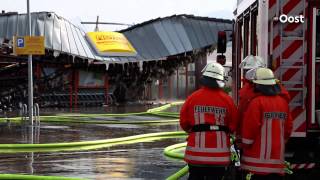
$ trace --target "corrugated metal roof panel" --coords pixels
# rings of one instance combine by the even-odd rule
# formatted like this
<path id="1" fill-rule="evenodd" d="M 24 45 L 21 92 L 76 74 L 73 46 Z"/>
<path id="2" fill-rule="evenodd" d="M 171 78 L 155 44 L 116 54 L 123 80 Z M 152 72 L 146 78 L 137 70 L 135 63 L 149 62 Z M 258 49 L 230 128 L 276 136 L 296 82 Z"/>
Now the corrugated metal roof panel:
<path id="1" fill-rule="evenodd" d="M 135 57 L 128 57 L 128 60 L 131 61 L 136 61 L 139 60 Z"/>
<path id="2" fill-rule="evenodd" d="M 37 37 L 38 35 L 36 31 L 36 28 L 37 24 L 38 14 L 34 14 L 36 13 L 32 14 L 31 15 L 31 30 L 32 34 L 36 35 Z"/>
<path id="3" fill-rule="evenodd" d="M 153 25 L 151 24 L 144 26 L 143 29 L 145 33 L 144 38 L 144 42 L 146 42 L 149 49 L 149 50 L 153 56 L 151 57 L 153 58 L 165 56 L 168 54 L 166 48 L 165 48 L 163 43 L 161 43 L 161 40 L 158 33 L 156 31 Z M 160 42 L 158 43 L 152 43 L 154 42 Z"/>
<path id="4" fill-rule="evenodd" d="M 200 40 L 199 42 L 197 35 L 196 37 L 196 33 L 193 27 L 193 26 L 189 20 L 185 18 L 183 18 L 182 21 L 184 28 L 186 31 L 190 41 L 193 49 L 198 49 L 196 48 L 200 47 Z"/>
<path id="5" fill-rule="evenodd" d="M 201 22 L 203 21 L 201 20 L 194 20 L 192 21 L 196 24 L 198 24 L 199 31 L 202 33 L 196 35 L 203 37 L 202 38 L 205 40 L 200 43 L 201 48 L 209 45 L 212 44 L 213 41 L 210 41 L 209 36 L 211 36 L 211 35 L 206 33 L 205 28 Z"/>
<path id="6" fill-rule="evenodd" d="M 62 28 L 60 29 L 61 33 L 60 35 L 61 37 L 61 51 L 69 53 L 71 53 L 70 45 L 69 43 L 69 39 L 67 31 L 66 23 L 64 19 L 61 19 L 60 23 L 61 21 L 60 27 Z"/>
<path id="7" fill-rule="evenodd" d="M 66 26 L 67 34 L 69 41 L 69 45 L 71 54 L 75 55 L 78 54 L 79 54 L 76 43 L 75 39 L 73 35 L 72 29 L 71 28 L 71 24 L 66 21 L 65 20 L 66 25 L 65 23 Z"/>
<path id="8" fill-rule="evenodd" d="M 127 33 L 132 35 L 129 35 L 130 39 L 128 39 L 136 50 L 140 55 L 147 59 L 148 58 L 152 57 L 152 55 L 149 51 L 149 49 L 147 45 L 144 41 L 143 36 L 144 38 L 144 32 L 140 27 L 138 31 L 138 29 L 134 31 L 129 31 L 131 32 Z"/>
<path id="9" fill-rule="evenodd" d="M 225 24 L 227 31 L 228 29 L 227 34 L 227 39 L 228 41 L 232 41 L 233 26 L 232 24 Z"/>
<path id="10" fill-rule="evenodd" d="M 83 42 L 80 40 L 83 39 L 83 38 L 79 32 L 79 29 L 78 28 L 74 28 L 74 31 L 79 43 L 78 46 L 78 48 L 81 53 L 80 54 L 85 58 L 89 57 L 89 56 L 86 50 L 83 45 Z"/>
<path id="11" fill-rule="evenodd" d="M 204 32 L 203 32 L 200 24 L 199 21 L 192 19 L 190 19 L 190 23 L 193 28 L 193 29 L 195 32 L 195 36 L 196 36 L 199 43 L 199 45 L 195 48 L 199 49 L 206 46 L 209 42 L 207 40 L 204 36 Z"/>
<path id="12" fill-rule="evenodd" d="M 45 20 L 46 14 L 42 13 L 39 13 L 37 17 L 37 23 L 36 32 L 39 34 L 37 35 L 45 36 Z"/>
<path id="13" fill-rule="evenodd" d="M 219 22 L 211 23 L 207 22 L 208 27 L 208 31 L 209 30 L 211 34 L 218 34 L 217 23 Z M 212 36 L 213 38 L 213 42 L 217 42 L 217 38 L 218 40 L 217 36 Z"/>
<path id="14" fill-rule="evenodd" d="M 15 35 L 16 35 L 17 25 L 17 20 L 18 16 L 13 15 L 9 15 L 11 16 L 8 16 L 7 33 L 4 36 L 5 38 L 10 39 Z M 0 19 L 2 18 L 1 16 Z"/>
<path id="15" fill-rule="evenodd" d="M 182 19 L 180 18 L 176 18 L 176 22 L 178 22 L 173 24 L 173 25 L 175 28 L 176 34 L 178 35 L 179 39 L 181 42 L 186 52 L 191 51 L 192 51 L 193 48 L 191 43 L 190 40 L 190 39 L 183 25 Z"/>
<path id="16" fill-rule="evenodd" d="M 134 56 L 134 58 L 139 60 L 146 59 L 144 58 L 139 54 L 137 54 L 135 58 Z"/>
<path id="17" fill-rule="evenodd" d="M 50 49 L 53 49 L 53 29 L 54 21 L 53 23 L 54 17 L 50 17 L 46 16 L 44 17 L 45 19 L 45 25 L 44 29 L 45 39 L 45 46 Z"/>
<path id="18" fill-rule="evenodd" d="M 203 33 L 203 35 L 206 40 L 207 44 L 204 46 L 211 45 L 212 45 L 212 42 L 215 42 L 214 37 L 211 33 L 211 32 L 208 25 L 206 21 L 200 20 L 199 22 L 201 29 Z"/>
<path id="19" fill-rule="evenodd" d="M 1 18 L 0 16 L 0 24 L 3 26 L 0 26 L 0 34 L 6 34 L 7 21 L 7 17 L 6 16 L 2 16 Z"/>
<path id="20" fill-rule="evenodd" d="M 143 59 L 147 59 L 151 56 L 147 50 L 146 42 L 145 44 L 143 41 L 142 42 L 143 32 L 137 31 L 129 31 L 124 33 L 133 46 L 141 57 L 143 57 Z"/>
<path id="21" fill-rule="evenodd" d="M 178 23 L 175 21 L 170 19 L 166 19 L 162 21 L 162 26 L 163 24 L 164 29 L 169 37 L 175 49 L 175 54 L 179 54 L 185 52 L 184 46 L 182 44 L 176 31 L 174 26 L 173 25 L 174 23 Z"/>
<path id="22" fill-rule="evenodd" d="M 217 23 L 217 28 L 219 31 L 223 31 L 226 30 L 226 26 L 225 28 L 224 23 Z"/>
<path id="23" fill-rule="evenodd" d="M 142 28 L 138 28 L 136 31 L 135 29 L 137 37 L 138 38 L 141 40 L 139 42 L 144 46 L 143 50 L 142 47 L 139 52 L 139 53 L 143 54 L 149 59 L 156 57 L 157 57 L 157 55 L 154 51 L 152 47 L 150 47 L 151 40 L 152 41 L 153 41 L 148 35 L 147 37 L 147 33 L 145 28 L 143 26 Z"/>
<path id="24" fill-rule="evenodd" d="M 169 53 L 168 49 L 164 43 L 164 38 L 161 37 L 159 33 L 159 30 L 155 24 L 151 24 L 153 25 L 148 25 L 148 28 L 152 35 L 151 37 L 153 42 L 159 42 L 157 43 L 149 42 L 149 44 L 153 46 L 150 46 L 155 48 L 158 55 L 157 57 L 164 57 L 171 53 Z"/>
<path id="25" fill-rule="evenodd" d="M 95 59 L 95 55 L 91 52 L 93 51 L 89 46 L 89 45 L 85 39 L 86 38 L 82 38 L 80 37 L 85 37 L 85 33 L 79 29 L 77 29 L 79 40 L 80 38 L 81 44 L 83 47 L 85 51 L 87 56 L 88 56 L 89 59 Z"/>
<path id="26" fill-rule="evenodd" d="M 62 44 L 61 37 L 61 33 L 60 28 L 61 30 L 61 24 L 60 19 L 56 16 L 52 17 L 54 18 L 53 22 L 52 39 L 53 49 L 57 50 L 62 51 L 61 46 L 62 48 L 61 42 Z"/>
<path id="27" fill-rule="evenodd" d="M 76 49 L 77 47 L 78 53 L 73 55 L 81 56 L 86 58 L 87 56 L 83 48 L 79 39 L 79 37 L 77 33 L 76 28 L 74 25 L 70 24 L 71 29 L 72 31 L 72 35 L 75 41 Z M 83 38 L 82 36 L 81 38 Z"/>
<path id="28" fill-rule="evenodd" d="M 22 36 L 26 35 L 27 31 L 27 20 L 26 16 L 22 15 L 18 15 L 18 21 L 17 34 L 18 36 Z"/>
<path id="29" fill-rule="evenodd" d="M 167 53 L 167 54 L 171 54 L 176 52 L 176 49 L 174 45 L 167 32 L 162 24 L 162 22 L 157 22 L 153 23 L 153 25 L 157 33 L 158 33 L 161 40 L 161 41 L 158 42 L 164 45 L 162 46 L 164 46 Z"/>

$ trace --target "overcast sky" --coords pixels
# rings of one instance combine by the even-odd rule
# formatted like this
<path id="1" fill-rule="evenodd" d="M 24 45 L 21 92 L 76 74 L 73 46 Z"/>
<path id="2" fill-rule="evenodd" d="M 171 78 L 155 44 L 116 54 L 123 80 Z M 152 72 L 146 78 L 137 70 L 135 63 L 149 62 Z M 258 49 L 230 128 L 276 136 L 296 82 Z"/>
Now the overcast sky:
<path id="1" fill-rule="evenodd" d="M 69 20 L 75 24 L 79 25 L 81 21 L 95 21 L 98 14 L 99 16 L 99 20 L 106 22 L 114 22 L 130 24 L 136 24 L 159 17 L 169 16 L 175 14 L 192 14 L 198 16 L 206 16 L 210 17 L 231 19 L 233 10 L 235 6 L 236 0 L 30 0 L 31 11 L 47 11 L 54 12 L 63 17 Z M 15 11 L 19 13 L 26 13 L 26 4 L 27 0 L 0 0 L 0 10 L 11 11 Z M 107 25 L 99 25 L 100 30 L 117 30 L 126 28 L 126 26 L 119 27 Z M 85 25 L 81 27 L 87 31 L 93 30 L 95 26 Z"/>

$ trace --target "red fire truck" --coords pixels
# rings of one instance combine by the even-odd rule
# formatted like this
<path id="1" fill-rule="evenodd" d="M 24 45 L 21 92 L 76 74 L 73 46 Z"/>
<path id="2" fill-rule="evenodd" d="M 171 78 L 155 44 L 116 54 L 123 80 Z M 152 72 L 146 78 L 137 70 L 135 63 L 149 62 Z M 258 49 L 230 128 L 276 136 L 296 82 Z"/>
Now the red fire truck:
<path id="1" fill-rule="evenodd" d="M 243 73 L 241 69 L 237 68 L 239 64 L 246 56 L 251 55 L 261 56 L 265 61 L 268 67 L 272 69 L 277 77 L 290 93 L 291 97 L 290 107 L 294 122 L 292 137 L 287 146 L 287 157 L 292 164 L 294 169 L 315 169 L 320 161 L 320 130 L 319 126 L 320 122 L 320 61 L 320 0 L 238 0 L 236 9 L 234 12 L 235 17 L 233 37 L 233 69 L 232 73 L 233 81 L 233 97 L 238 101 L 238 91 L 242 86 L 241 80 Z"/>

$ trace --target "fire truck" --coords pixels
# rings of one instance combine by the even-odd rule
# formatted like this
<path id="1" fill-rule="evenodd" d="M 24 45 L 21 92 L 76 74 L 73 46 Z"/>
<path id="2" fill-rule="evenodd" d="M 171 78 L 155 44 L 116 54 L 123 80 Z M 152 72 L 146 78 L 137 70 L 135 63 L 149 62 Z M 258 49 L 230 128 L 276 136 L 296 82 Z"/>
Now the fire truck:
<path id="1" fill-rule="evenodd" d="M 236 101 L 239 101 L 238 92 L 242 85 L 241 79 L 244 73 L 238 66 L 241 61 L 248 55 L 260 56 L 264 59 L 267 66 L 273 70 L 277 78 L 289 92 L 291 97 L 290 108 L 294 121 L 292 137 L 287 144 L 286 158 L 292 163 L 292 168 L 301 170 L 314 169 L 319 168 L 320 156 L 320 93 L 320 0 L 237 0 L 237 6 L 234 12 L 235 16 L 233 34 L 233 51 L 232 60 L 233 68 L 232 72 L 233 84 L 233 96 Z"/>

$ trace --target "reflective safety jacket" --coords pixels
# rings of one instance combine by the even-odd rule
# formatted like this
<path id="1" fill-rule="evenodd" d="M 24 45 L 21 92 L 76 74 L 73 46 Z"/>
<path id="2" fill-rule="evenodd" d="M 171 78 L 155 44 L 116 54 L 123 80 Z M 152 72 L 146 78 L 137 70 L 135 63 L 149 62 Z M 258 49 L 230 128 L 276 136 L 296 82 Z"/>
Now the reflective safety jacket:
<path id="1" fill-rule="evenodd" d="M 188 133 L 187 145 L 184 158 L 187 163 L 197 165 L 228 165 L 230 162 L 230 146 L 229 135 L 224 131 L 211 131 L 191 132 L 194 125 L 205 124 L 225 126 L 229 129 L 230 132 L 234 132 L 237 125 L 237 121 L 236 117 L 237 113 L 237 109 L 232 100 L 222 89 L 214 89 L 203 87 L 188 97 L 183 106 L 180 113 L 180 125 L 182 129 Z"/>
<path id="2" fill-rule="evenodd" d="M 241 127 L 242 127 L 241 134 L 242 139 L 243 153 L 241 159 L 241 164 L 242 168 L 255 174 L 268 174 L 273 173 L 280 174 L 284 174 L 284 161 L 285 143 L 290 136 L 292 129 L 292 119 L 287 101 L 279 95 L 273 96 L 266 96 L 262 95 L 253 99 L 250 103 L 246 111 L 245 111 Z"/>
<path id="3" fill-rule="evenodd" d="M 239 122 L 242 122 L 243 114 L 246 111 L 251 100 L 258 96 L 263 95 L 263 94 L 258 92 L 254 92 L 254 85 L 248 81 L 247 80 L 244 84 L 244 85 L 239 91 L 239 101 L 238 112 Z M 285 99 L 289 104 L 290 100 L 290 96 L 287 90 L 280 84 L 278 84 L 278 85 L 280 89 L 280 93 L 279 95 Z M 239 126 L 237 131 L 238 133 L 241 129 L 241 126 Z"/>

